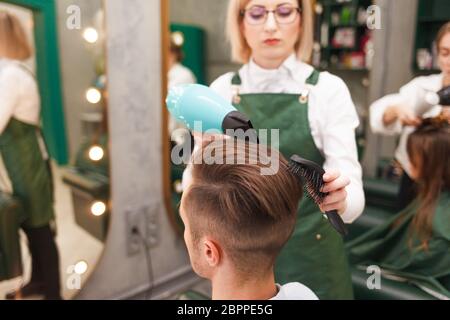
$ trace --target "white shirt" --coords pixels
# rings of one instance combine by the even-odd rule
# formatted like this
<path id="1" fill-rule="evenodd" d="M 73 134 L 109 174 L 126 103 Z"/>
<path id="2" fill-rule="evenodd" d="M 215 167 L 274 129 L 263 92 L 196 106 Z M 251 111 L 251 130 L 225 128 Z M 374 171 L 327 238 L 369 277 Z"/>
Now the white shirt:
<path id="1" fill-rule="evenodd" d="M 0 134 L 2 134 L 12 117 L 23 122 L 35 125 L 39 125 L 40 113 L 40 98 L 36 82 L 32 75 L 21 67 L 19 61 L 0 58 Z M 3 163 L 2 157 L 0 155 L 0 190 L 5 192 L 12 193 L 12 186 L 6 169 Z"/>
<path id="2" fill-rule="evenodd" d="M 20 62 L 6 59 L 0 59 L 0 134 L 4 131 L 10 120 L 13 117 L 23 122 L 35 125 L 39 125 L 40 119 L 40 98 L 36 81 L 30 73 L 20 66 Z"/>
<path id="3" fill-rule="evenodd" d="M 359 124 L 359 119 L 346 84 L 338 77 L 326 72 L 322 72 L 317 85 L 310 87 L 308 117 L 312 136 L 316 146 L 325 158 L 324 169 L 339 169 L 341 174 L 350 178 L 351 182 L 347 189 L 347 209 L 342 216 L 344 222 L 350 223 L 359 217 L 363 210 L 365 202 L 362 184 L 362 170 L 357 155 L 357 149 L 355 137 L 355 130 Z M 239 93 L 282 93 L 299 94 L 307 88 L 305 82 L 313 71 L 313 67 L 296 59 L 293 53 L 278 69 L 270 70 L 261 68 L 252 60 L 238 71 L 242 81 Z M 212 83 L 211 88 L 226 99 L 231 102 L 233 95 L 231 83 L 234 73 L 230 72 L 220 77 Z"/>
<path id="4" fill-rule="evenodd" d="M 314 293 L 314 292 L 304 285 L 297 282 L 293 283 L 290 283 L 283 286 L 277 285 L 278 292 L 276 296 L 269 300 L 320 300 Z"/>
<path id="5" fill-rule="evenodd" d="M 428 117 L 433 117 L 439 115 L 443 107 L 438 105 L 434 106 L 430 105 L 425 101 L 425 96 L 428 91 L 435 93 L 442 89 L 443 81 L 443 74 L 426 76 L 417 77 L 400 89 L 399 93 L 388 95 L 374 102 L 370 108 L 370 124 L 373 132 L 388 135 L 401 135 L 400 141 L 395 153 L 395 157 L 399 162 L 405 171 L 410 175 L 411 169 L 406 147 L 409 134 L 413 132 L 415 128 L 410 126 L 402 126 L 400 119 L 387 126 L 384 125 L 383 118 L 384 113 L 387 108 L 394 105 L 404 105 L 410 107 L 417 116 Z"/>
<path id="6" fill-rule="evenodd" d="M 197 81 L 195 76 L 191 70 L 179 63 L 175 63 L 170 69 L 168 75 L 168 87 L 169 89 L 175 86 L 185 84 L 195 84 Z M 169 115 L 169 134 L 173 135 L 172 138 L 178 144 L 182 144 L 186 138 L 185 134 L 181 134 L 181 132 L 177 134 L 172 134 L 176 129 L 185 128 L 183 124 L 175 119 L 172 115 Z"/>
<path id="7" fill-rule="evenodd" d="M 168 75 L 169 88 L 170 88 L 176 85 L 187 84 L 193 84 L 197 82 L 197 81 L 194 74 L 193 74 L 191 70 L 179 63 L 175 63 L 170 69 Z"/>

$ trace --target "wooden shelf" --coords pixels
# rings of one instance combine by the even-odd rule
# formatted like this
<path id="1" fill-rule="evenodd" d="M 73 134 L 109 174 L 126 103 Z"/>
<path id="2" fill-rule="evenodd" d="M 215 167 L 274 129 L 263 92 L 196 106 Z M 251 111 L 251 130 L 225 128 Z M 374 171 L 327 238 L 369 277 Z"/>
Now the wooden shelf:
<path id="1" fill-rule="evenodd" d="M 345 24 L 331 25 L 330 28 L 335 28 L 333 29 L 342 28 L 367 28 L 367 25 L 363 24 L 352 23 L 348 24 Z"/>
<path id="2" fill-rule="evenodd" d="M 347 1 L 339 3 L 334 0 L 325 0 L 324 2 L 323 0 L 323 5 L 326 6 L 351 6 L 356 5 L 356 4 L 355 0 Z"/>
<path id="3" fill-rule="evenodd" d="M 425 75 L 438 74 L 442 72 L 441 70 L 437 69 L 419 69 L 415 67 L 414 69 L 414 73 L 418 75 Z"/>
<path id="4" fill-rule="evenodd" d="M 333 70 L 340 71 L 344 71 L 361 72 L 369 72 L 370 70 L 366 68 L 350 68 L 342 66 L 330 66 L 329 68 L 332 72 Z"/>
<path id="5" fill-rule="evenodd" d="M 323 49 L 327 49 L 331 51 L 359 51 L 360 49 L 356 47 L 328 47 Z"/>
<path id="6" fill-rule="evenodd" d="M 448 21 L 450 19 L 446 18 L 438 18 L 430 16 L 426 16 L 428 17 L 420 17 L 418 18 L 418 22 L 433 23 L 444 23 Z"/>

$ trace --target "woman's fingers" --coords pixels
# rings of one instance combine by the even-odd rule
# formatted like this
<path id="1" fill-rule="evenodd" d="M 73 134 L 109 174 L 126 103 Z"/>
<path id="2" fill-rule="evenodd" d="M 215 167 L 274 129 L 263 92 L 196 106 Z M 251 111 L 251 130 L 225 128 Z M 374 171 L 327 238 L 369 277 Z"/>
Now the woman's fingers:
<path id="1" fill-rule="evenodd" d="M 347 193 L 345 189 L 350 183 L 350 179 L 345 176 L 341 176 L 340 171 L 331 169 L 327 171 L 323 177 L 325 184 L 321 192 L 328 193 L 320 206 L 320 208 L 323 212 L 337 210 L 338 213 L 342 214 L 346 210 L 347 206 Z"/>
<path id="2" fill-rule="evenodd" d="M 350 180 L 348 177 L 340 176 L 339 172 L 331 171 L 325 174 L 323 179 L 324 179 L 325 184 L 322 190 L 322 192 L 326 193 L 330 193 L 344 188 L 350 184 Z"/>
<path id="3" fill-rule="evenodd" d="M 343 214 L 345 211 L 347 207 L 347 203 L 346 201 L 342 201 L 340 202 L 334 203 L 326 205 L 322 205 L 320 206 L 320 210 L 323 212 L 327 212 L 335 210 L 340 214 Z"/>
<path id="4" fill-rule="evenodd" d="M 324 200 L 322 204 L 323 205 L 330 205 L 335 204 L 339 202 L 345 201 L 347 197 L 347 193 L 345 189 L 340 189 L 340 190 L 330 193 Z"/>

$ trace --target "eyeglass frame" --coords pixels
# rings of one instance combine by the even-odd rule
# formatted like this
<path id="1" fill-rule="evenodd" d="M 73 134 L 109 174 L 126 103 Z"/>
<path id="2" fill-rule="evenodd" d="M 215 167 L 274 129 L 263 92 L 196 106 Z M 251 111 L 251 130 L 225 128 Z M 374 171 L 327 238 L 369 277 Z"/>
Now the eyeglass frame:
<path id="1" fill-rule="evenodd" d="M 280 23 L 277 18 L 277 15 L 275 14 L 278 8 L 277 6 L 277 9 L 273 10 L 267 10 L 265 7 L 265 17 L 264 22 L 256 24 L 251 24 L 250 22 L 250 25 L 262 25 L 266 23 L 270 12 L 274 14 L 274 18 L 277 23 L 277 24 L 286 25 L 293 23 L 294 23 L 295 19 L 292 22 L 288 23 Z M 248 9 L 241 9 L 239 13 L 242 18 L 243 21 L 245 21 L 245 13 L 254 7 L 252 7 Z M 303 11 L 301 6 L 297 7 L 290 7 L 293 9 L 299 14 L 301 15 Z"/>

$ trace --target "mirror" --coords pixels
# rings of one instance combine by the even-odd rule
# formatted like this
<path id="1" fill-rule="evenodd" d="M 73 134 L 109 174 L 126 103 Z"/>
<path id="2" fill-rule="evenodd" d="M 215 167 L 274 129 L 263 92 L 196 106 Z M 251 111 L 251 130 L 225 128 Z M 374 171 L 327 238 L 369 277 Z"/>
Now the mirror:
<path id="1" fill-rule="evenodd" d="M 7 67 L 15 77 L 21 79 L 13 88 L 18 88 L 29 85 L 17 94 L 22 110 L 13 110 L 8 119 L 2 119 L 6 124 L 0 138 L 2 159 L 0 187 L 2 198 L 0 212 L 0 299 L 10 298 L 23 299 L 73 299 L 89 278 L 104 248 L 110 218 L 109 197 L 110 193 L 107 118 L 107 95 L 104 45 L 106 34 L 104 26 L 103 2 L 99 0 L 87 1 L 49 1 L 41 4 L 34 1 L 0 1 L 0 29 L 5 27 L 2 20 L 11 19 L 21 24 L 34 54 L 23 63 L 5 58 L 5 54 L 14 51 L 0 47 L 0 75 Z M 15 129 L 24 134 L 23 151 L 27 150 L 27 143 L 40 142 L 40 158 L 35 156 L 25 167 L 35 168 L 39 172 L 38 183 L 28 181 L 36 176 L 31 171 L 26 178 L 14 174 L 24 162 L 10 160 L 22 156 L 7 146 L 13 142 L 11 133 Z M 2 109 L 8 93 L 1 86 L 7 86 L 1 79 L 0 86 Z M 39 208 L 46 208 L 47 215 L 39 212 Z M 42 134 L 37 129 L 40 123 Z M 40 116 L 36 112 L 40 106 Z M 47 170 L 47 162 L 52 170 Z"/>
<path id="2" fill-rule="evenodd" d="M 169 10 L 170 24 L 168 27 L 169 33 L 168 47 L 165 52 L 167 59 L 167 77 L 168 89 L 178 85 L 191 84 L 207 84 L 205 65 L 206 53 L 205 47 L 206 41 L 206 34 L 204 29 L 195 25 L 182 23 L 172 17 L 173 10 Z M 170 179 L 171 207 L 168 214 L 175 214 L 180 228 L 184 228 L 178 213 L 178 205 L 180 201 L 183 187 L 182 181 L 185 164 L 176 164 L 170 160 Z M 177 130 L 187 128 L 183 124 L 177 121 L 169 114 L 168 117 L 168 134 L 171 146 L 170 151 L 176 145 L 182 145 L 186 143 L 189 138 L 192 149 L 195 142 L 193 136 L 189 134 L 187 130 Z"/>

